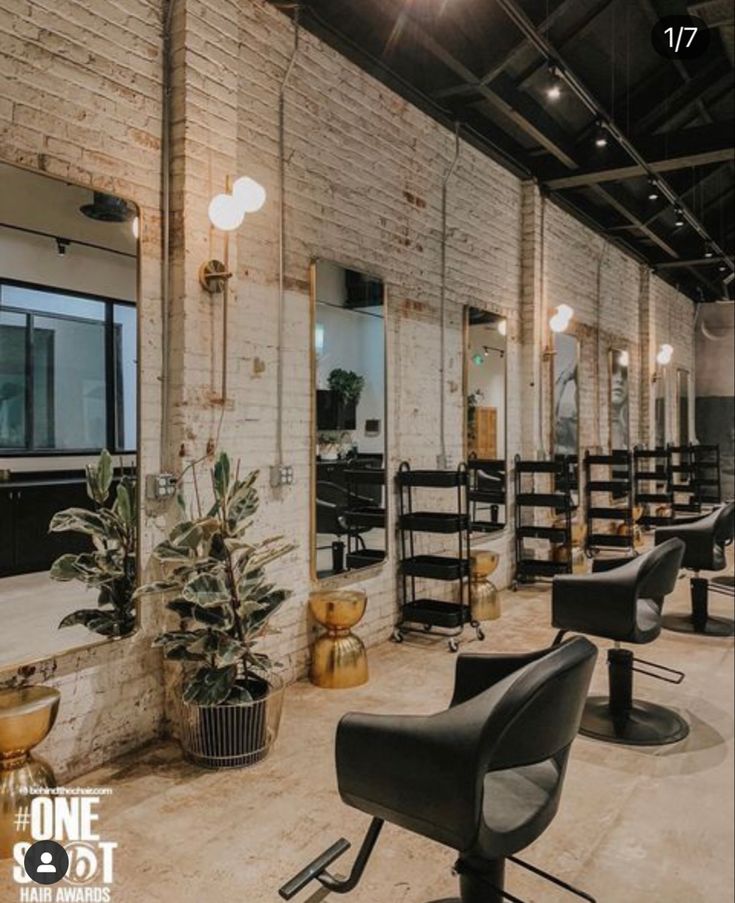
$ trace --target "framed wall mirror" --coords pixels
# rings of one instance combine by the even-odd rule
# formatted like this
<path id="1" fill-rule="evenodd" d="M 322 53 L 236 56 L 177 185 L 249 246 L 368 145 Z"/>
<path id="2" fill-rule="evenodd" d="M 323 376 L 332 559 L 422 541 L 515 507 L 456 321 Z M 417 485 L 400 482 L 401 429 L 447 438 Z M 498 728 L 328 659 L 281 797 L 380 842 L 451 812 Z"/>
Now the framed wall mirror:
<path id="1" fill-rule="evenodd" d="M 610 349 L 609 356 L 609 384 L 610 442 L 611 450 L 627 450 L 630 446 L 630 439 L 629 374 L 629 351 L 620 349 Z"/>
<path id="2" fill-rule="evenodd" d="M 470 510 L 473 532 L 481 534 L 493 533 L 503 529 L 506 524 L 507 457 L 506 446 L 507 414 L 507 320 L 500 316 L 469 305 L 465 310 L 464 375 L 465 397 L 465 451 L 470 479 Z"/>
<path id="3" fill-rule="evenodd" d="M 8 668 L 133 632 L 137 623 L 132 604 L 129 618 L 114 620 L 99 616 L 100 584 L 88 586 L 54 563 L 62 556 L 95 553 L 92 536 L 75 531 L 48 532 L 52 517 L 62 510 L 112 507 L 121 479 L 131 496 L 129 566 L 136 573 L 137 497 L 135 474 L 138 442 L 138 209 L 132 202 L 0 162 L 0 617 L 0 668 Z M 85 466 L 96 465 L 103 448 L 111 454 L 106 500 L 92 501 L 86 489 Z M 75 615 L 81 610 L 96 611 L 99 617 Z"/>
<path id="4" fill-rule="evenodd" d="M 678 444 L 681 446 L 687 445 L 690 441 L 690 376 L 688 371 L 683 369 L 677 369 L 677 399 L 678 421 Z"/>
<path id="5" fill-rule="evenodd" d="M 327 260 L 314 261 L 311 274 L 313 321 L 312 374 L 313 410 L 313 490 L 312 571 L 315 578 L 323 579 L 383 563 L 387 552 L 386 515 L 386 393 L 385 294 L 383 280 Z"/>
<path id="6" fill-rule="evenodd" d="M 667 442 L 666 431 L 666 405 L 667 383 L 667 368 L 662 367 L 658 370 L 655 383 L 654 402 L 654 439 L 656 448 L 664 448 Z"/>

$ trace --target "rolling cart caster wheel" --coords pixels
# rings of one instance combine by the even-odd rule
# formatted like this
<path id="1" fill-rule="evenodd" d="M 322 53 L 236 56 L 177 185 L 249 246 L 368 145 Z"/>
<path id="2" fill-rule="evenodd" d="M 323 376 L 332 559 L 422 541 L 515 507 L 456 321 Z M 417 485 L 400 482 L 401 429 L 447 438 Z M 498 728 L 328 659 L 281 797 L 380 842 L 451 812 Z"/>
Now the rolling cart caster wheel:
<path id="1" fill-rule="evenodd" d="M 394 630 L 391 638 L 393 642 L 399 644 L 404 642 L 404 636 L 399 629 Z"/>
<path id="2" fill-rule="evenodd" d="M 424 624 L 423 627 L 424 631 L 427 633 L 431 632 L 432 628 L 432 625 L 430 624 Z"/>
<path id="3" fill-rule="evenodd" d="M 518 582 L 517 580 L 513 580 L 511 584 L 511 589 L 513 592 L 517 592 L 518 588 Z"/>
<path id="4" fill-rule="evenodd" d="M 456 640 L 450 639 L 448 642 L 448 646 L 450 653 L 456 654 L 459 649 L 459 645 Z"/>
<path id="5" fill-rule="evenodd" d="M 485 633 L 484 632 L 481 627 L 477 627 L 476 630 L 476 636 L 479 641 L 484 641 L 486 637 Z"/>

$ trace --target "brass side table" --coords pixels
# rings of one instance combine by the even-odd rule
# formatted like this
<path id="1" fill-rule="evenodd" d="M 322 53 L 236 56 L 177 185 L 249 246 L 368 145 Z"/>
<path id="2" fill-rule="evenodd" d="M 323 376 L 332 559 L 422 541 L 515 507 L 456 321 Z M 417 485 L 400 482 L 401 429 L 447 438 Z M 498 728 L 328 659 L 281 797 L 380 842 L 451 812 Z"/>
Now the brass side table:
<path id="1" fill-rule="evenodd" d="M 53 769 L 42 758 L 31 756 L 30 751 L 48 735 L 54 725 L 58 711 L 60 696 L 59 691 L 49 687 L 33 686 L 17 689 L 0 690 L 0 859 L 11 857 L 15 843 L 32 840 L 29 826 L 21 830 L 16 829 L 15 822 L 18 806 L 29 804 L 33 796 L 31 788 L 57 787 Z"/>
<path id="2" fill-rule="evenodd" d="M 472 618 L 476 621 L 482 621 L 498 619 L 501 614 L 500 602 L 496 586 L 488 578 L 497 569 L 499 562 L 499 555 L 491 551 L 479 551 L 471 553 L 471 584 L 470 589 L 471 611 Z"/>
<path id="3" fill-rule="evenodd" d="M 339 689 L 355 687 L 366 683 L 368 679 L 368 666 L 366 650 L 362 641 L 350 631 L 362 618 L 366 609 L 367 597 L 364 591 L 325 590 L 312 592 L 309 598 L 309 607 L 314 618 L 327 632 L 318 638 L 313 649 L 310 673 L 311 682 L 322 688 Z"/>

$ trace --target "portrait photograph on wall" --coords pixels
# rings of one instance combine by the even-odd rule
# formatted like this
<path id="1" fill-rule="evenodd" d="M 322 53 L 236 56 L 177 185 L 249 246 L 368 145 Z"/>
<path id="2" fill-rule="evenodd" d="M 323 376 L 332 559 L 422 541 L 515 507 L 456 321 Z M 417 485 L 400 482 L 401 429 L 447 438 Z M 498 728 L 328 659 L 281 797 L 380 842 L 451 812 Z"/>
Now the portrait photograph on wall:
<path id="1" fill-rule="evenodd" d="M 629 395 L 629 354 L 626 350 L 612 349 L 610 353 L 610 397 L 609 401 L 610 409 L 610 442 L 612 450 L 629 449 L 629 426 L 630 418 Z"/>
<path id="2" fill-rule="evenodd" d="M 554 376 L 554 451 L 556 455 L 577 455 L 579 434 L 578 427 L 578 364 L 579 342 L 574 336 L 559 333 L 555 335 Z"/>

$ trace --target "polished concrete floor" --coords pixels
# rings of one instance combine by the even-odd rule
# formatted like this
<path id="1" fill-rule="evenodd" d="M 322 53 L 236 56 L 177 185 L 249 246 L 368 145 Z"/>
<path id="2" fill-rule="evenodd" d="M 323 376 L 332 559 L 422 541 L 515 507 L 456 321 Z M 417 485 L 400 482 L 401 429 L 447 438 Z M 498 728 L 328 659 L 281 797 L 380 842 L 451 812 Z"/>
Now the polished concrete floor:
<path id="1" fill-rule="evenodd" d="M 358 843 L 369 819 L 343 805 L 336 792 L 332 743 L 338 718 L 347 710 L 422 714 L 443 708 L 449 699 L 455 660 L 443 644 L 430 645 L 422 644 L 384 645 L 370 652 L 371 681 L 364 687 L 346 691 L 320 691 L 304 681 L 288 689 L 280 739 L 270 759 L 249 770 L 210 773 L 183 762 L 174 743 L 147 748 L 82 777 L 75 784 L 111 787 L 114 793 L 101 804 L 100 833 L 118 843 L 113 901 L 149 903 L 226 903 L 276 903 L 278 886 L 340 836 Z M 664 633 L 642 656 L 687 672 L 686 682 L 677 687 L 637 675 L 637 695 L 678 708 L 692 724 L 691 736 L 676 746 L 642 749 L 608 745 L 578 737 L 574 745 L 560 812 L 544 836 L 525 852 L 524 858 L 582 887 L 603 903 L 729 903 L 733 898 L 733 640 Z M 347 897 L 328 896 L 320 890 L 302 893 L 298 903 L 343 899 L 358 903 L 425 903 L 453 895 L 452 851 L 388 826 L 359 889 Z M 528 650 L 549 644 L 549 588 L 524 588 L 517 593 L 503 592 L 503 617 L 489 624 L 485 643 L 467 640 L 466 650 Z M 506 889 L 529 903 L 553 903 L 575 899 L 509 864 Z M 668 610 L 687 609 L 688 584 L 683 579 L 667 604 Z M 0 899 L 18 899 L 4 869 L 0 869 Z M 605 687 L 604 649 L 593 678 L 597 691 Z M 720 596 L 713 599 L 714 611 L 731 615 L 732 602 Z M 351 852 L 334 871 L 348 871 Z"/>

